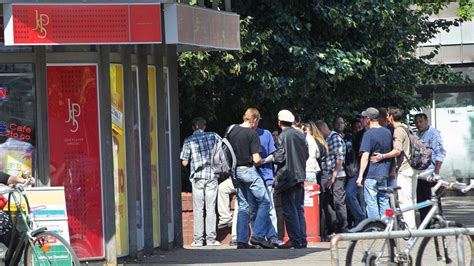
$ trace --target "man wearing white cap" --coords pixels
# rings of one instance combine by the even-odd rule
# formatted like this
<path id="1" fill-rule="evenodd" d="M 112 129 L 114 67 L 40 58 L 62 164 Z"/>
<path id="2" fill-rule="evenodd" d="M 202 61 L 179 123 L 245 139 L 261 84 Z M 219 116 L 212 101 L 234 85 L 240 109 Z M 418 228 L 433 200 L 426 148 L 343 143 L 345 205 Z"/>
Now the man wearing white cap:
<path id="1" fill-rule="evenodd" d="M 290 240 L 278 248 L 304 248 L 307 246 L 306 233 L 306 226 L 304 214 L 304 183 L 306 176 L 306 162 L 309 156 L 305 135 L 301 132 L 291 127 L 295 119 L 294 115 L 289 110 L 281 110 L 278 114 L 278 124 L 282 131 L 279 137 L 279 144 L 277 150 L 274 154 L 274 161 L 278 167 L 274 186 L 276 193 L 280 194 L 282 202 L 285 221 L 287 231 Z"/>

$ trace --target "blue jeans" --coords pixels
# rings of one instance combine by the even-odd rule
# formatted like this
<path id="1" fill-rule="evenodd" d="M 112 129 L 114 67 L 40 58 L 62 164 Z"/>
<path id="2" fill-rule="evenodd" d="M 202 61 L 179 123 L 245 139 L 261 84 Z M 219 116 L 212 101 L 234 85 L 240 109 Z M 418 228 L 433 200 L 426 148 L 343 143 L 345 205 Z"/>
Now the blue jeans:
<path id="1" fill-rule="evenodd" d="M 359 196 L 363 194 L 363 190 L 356 185 L 357 177 L 353 177 L 348 180 L 346 187 L 346 203 L 348 208 L 354 219 L 355 226 L 356 225 L 360 223 L 360 222 L 366 218 L 366 215 L 364 210 L 359 201 L 360 197 Z"/>
<path id="2" fill-rule="evenodd" d="M 300 183 L 280 193 L 281 197 L 283 210 L 283 214 L 285 219 L 285 223 L 289 238 L 291 242 L 294 246 L 303 247 L 307 245 L 306 223 L 304 213 L 304 187 L 302 183 Z"/>
<path id="3" fill-rule="evenodd" d="M 266 235 L 266 239 L 269 240 L 278 240 L 277 226 L 277 222 L 276 211 L 274 205 L 272 192 L 271 191 L 272 187 L 270 187 L 272 186 L 266 187 L 267 192 L 269 196 L 270 206 L 269 216 L 271 223 L 267 224 Z M 253 196 L 249 198 L 250 212 L 250 218 L 252 230 L 254 227 L 256 216 L 257 209 L 256 208 L 257 205 Z"/>
<path id="4" fill-rule="evenodd" d="M 381 218 L 384 214 L 386 209 L 390 209 L 389 202 L 389 196 L 385 193 L 378 192 L 377 187 L 387 186 L 387 178 L 382 177 L 376 179 L 370 178 L 366 178 L 364 184 L 364 198 L 365 198 L 367 214 L 368 218 Z"/>
<path id="5" fill-rule="evenodd" d="M 237 167 L 235 183 L 237 195 L 238 207 L 237 230 L 237 242 L 248 243 L 248 228 L 250 220 L 250 214 L 254 213 L 255 217 L 252 235 L 257 238 L 262 239 L 267 235 L 268 226 L 271 223 L 269 215 L 270 207 L 270 202 L 265 184 L 254 166 L 251 167 Z"/>

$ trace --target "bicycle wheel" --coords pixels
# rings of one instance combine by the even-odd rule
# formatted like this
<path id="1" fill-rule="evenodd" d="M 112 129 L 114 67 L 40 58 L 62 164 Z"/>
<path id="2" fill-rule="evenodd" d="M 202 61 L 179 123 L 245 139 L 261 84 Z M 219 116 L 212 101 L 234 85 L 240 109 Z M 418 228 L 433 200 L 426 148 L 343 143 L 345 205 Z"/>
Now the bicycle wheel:
<path id="1" fill-rule="evenodd" d="M 363 240 L 352 241 L 348 249 L 346 257 L 346 266 L 355 265 L 376 265 L 377 260 L 377 256 L 382 252 L 382 254 L 378 260 L 378 263 L 385 265 L 388 263 L 393 261 L 394 254 L 394 250 L 395 242 L 391 239 L 369 239 Z M 380 232 L 385 230 L 386 224 L 380 221 L 375 222 L 371 222 L 362 228 L 361 232 Z"/>
<path id="2" fill-rule="evenodd" d="M 63 238 L 57 234 L 53 232 L 45 231 L 35 236 L 35 240 L 32 247 L 31 244 L 27 244 L 26 248 L 24 252 L 24 264 L 28 266 L 33 265 L 37 266 L 38 265 L 42 266 L 51 265 L 72 265 L 76 266 L 80 265 L 77 257 L 74 251 L 67 241 Z"/>
<path id="3" fill-rule="evenodd" d="M 440 265 L 458 265 L 459 258 L 457 248 L 457 241 L 456 236 L 442 236 L 438 237 L 427 237 L 422 240 L 419 247 L 416 259 L 416 266 L 427 265 L 433 266 Z M 462 260 L 465 265 L 473 265 L 474 259 L 473 261 L 474 247 L 472 238 L 468 235 L 459 235 L 464 239 L 464 244 L 462 248 L 463 254 Z M 464 226 L 456 226 L 460 228 Z"/>

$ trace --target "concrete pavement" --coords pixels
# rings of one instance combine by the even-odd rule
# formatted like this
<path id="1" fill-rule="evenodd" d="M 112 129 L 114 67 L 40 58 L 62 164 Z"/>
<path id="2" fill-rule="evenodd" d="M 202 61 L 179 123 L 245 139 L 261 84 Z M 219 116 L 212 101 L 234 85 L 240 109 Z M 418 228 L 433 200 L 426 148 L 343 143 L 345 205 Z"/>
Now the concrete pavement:
<path id="1" fill-rule="evenodd" d="M 283 265 L 331 265 L 331 256 L 329 243 L 316 243 L 308 248 L 299 250 L 266 250 L 262 249 L 250 250 L 238 250 L 234 247 L 224 245 L 220 247 L 209 247 L 195 248 L 187 247 L 166 252 L 162 251 L 157 251 L 151 256 L 141 258 L 137 260 L 128 260 L 121 262 L 130 265 L 154 265 L 158 264 L 179 265 Z M 448 219 L 455 220 L 468 226 L 474 227 L 474 196 L 467 197 L 448 197 L 443 199 L 444 212 Z M 342 263 L 346 253 L 347 243 L 340 243 L 339 248 Z"/>

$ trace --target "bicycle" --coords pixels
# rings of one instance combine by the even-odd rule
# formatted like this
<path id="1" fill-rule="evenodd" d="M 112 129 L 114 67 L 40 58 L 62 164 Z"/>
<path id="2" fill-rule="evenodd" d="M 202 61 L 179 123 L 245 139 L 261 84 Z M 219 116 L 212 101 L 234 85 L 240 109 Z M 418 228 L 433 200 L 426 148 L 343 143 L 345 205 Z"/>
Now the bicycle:
<path id="1" fill-rule="evenodd" d="M 425 175 L 419 177 L 436 184 L 432 189 L 432 196 L 430 200 L 424 201 L 403 209 L 399 208 L 395 196 L 396 192 L 401 187 L 382 187 L 377 190 L 389 194 L 391 209 L 385 210 L 385 216 L 381 219 L 365 219 L 353 232 L 360 232 L 409 230 L 403 220 L 402 213 L 432 206 L 427 215 L 418 228 L 418 230 L 425 230 L 430 223 L 430 228 L 434 229 L 459 227 L 463 228 L 463 225 L 446 219 L 443 214 L 441 198 L 446 190 L 450 189 L 466 193 L 474 187 L 473 182 L 469 185 L 456 182 L 447 182 L 439 178 L 439 176 L 433 176 L 430 172 L 426 172 Z M 402 244 L 400 239 L 382 239 L 358 241 L 352 241 L 348 249 L 346 257 L 346 265 L 379 265 L 383 264 L 408 265 L 412 265 L 413 260 L 410 254 L 418 240 L 418 237 L 410 237 L 406 242 L 403 249 Z M 421 266 L 423 262 L 437 265 L 436 263 L 443 265 L 457 262 L 456 237 L 441 236 L 443 237 L 425 237 L 420 243 L 414 265 Z M 461 235 L 464 239 L 464 261 L 470 265 L 474 264 L 473 256 L 474 252 L 473 240 L 471 236 Z M 450 243 L 454 239 L 454 243 Z"/>
<path id="2" fill-rule="evenodd" d="M 56 233 L 51 231 L 47 231 L 47 227 L 42 227 L 36 228 L 34 218 L 31 212 L 27 196 L 25 190 L 26 187 L 32 183 L 30 178 L 24 183 L 11 186 L 4 186 L 4 188 L 0 188 L 0 194 L 8 194 L 8 211 L 12 220 L 14 220 L 13 230 L 9 246 L 8 247 L 5 258 L 6 265 L 17 265 L 21 263 L 25 265 L 80 265 L 78 258 L 73 249 L 65 239 Z M 12 210 L 12 204 L 15 204 Z M 25 210 L 21 207 L 25 206 Z M 23 198 L 25 204 L 23 205 Z"/>

